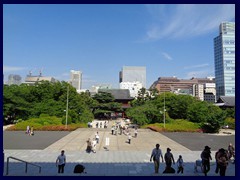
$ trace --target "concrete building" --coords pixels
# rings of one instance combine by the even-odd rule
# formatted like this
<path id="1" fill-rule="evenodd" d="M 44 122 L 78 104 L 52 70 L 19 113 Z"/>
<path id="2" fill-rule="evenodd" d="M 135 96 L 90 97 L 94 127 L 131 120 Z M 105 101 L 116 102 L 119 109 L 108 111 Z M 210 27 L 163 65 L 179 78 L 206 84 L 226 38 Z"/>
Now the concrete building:
<path id="1" fill-rule="evenodd" d="M 45 81 L 54 82 L 52 83 L 56 82 L 58 81 L 56 79 L 52 77 L 42 76 L 42 75 L 41 71 L 39 75 L 32 75 L 32 73 L 30 72 L 25 79 L 25 82 L 23 82 L 24 84 L 33 85 L 38 82 Z"/>
<path id="2" fill-rule="evenodd" d="M 235 22 L 224 22 L 220 24 L 219 29 L 219 35 L 215 38 L 214 39 L 214 51 L 215 67 L 216 89 L 217 100 L 220 96 L 235 96 Z"/>
<path id="3" fill-rule="evenodd" d="M 205 88 L 207 88 L 207 93 L 209 93 L 210 85 L 215 83 L 214 78 L 210 77 L 204 78 L 192 78 L 188 80 L 183 79 L 179 79 L 176 77 L 159 77 L 157 81 L 156 81 L 151 85 L 150 89 L 154 89 L 156 88 L 160 93 L 167 92 L 172 92 L 176 94 L 187 94 L 196 97 L 201 100 L 205 100 L 204 98 L 205 92 Z M 214 90 L 210 90 L 213 92 L 214 92 Z M 212 87 L 213 88 L 214 88 L 213 84 Z"/>
<path id="4" fill-rule="evenodd" d="M 82 85 L 82 72 L 80 71 L 71 70 L 70 73 L 70 82 L 73 87 L 75 87 L 77 92 L 79 93 L 81 89 Z"/>
<path id="5" fill-rule="evenodd" d="M 205 83 L 204 86 L 204 101 L 206 101 L 214 103 L 216 102 L 216 84 L 214 83 Z"/>
<path id="6" fill-rule="evenodd" d="M 141 85 L 143 84 L 138 81 L 135 82 L 121 82 L 120 85 L 120 89 L 128 89 L 130 93 L 130 96 L 135 98 L 135 97 L 139 96 L 138 95 L 139 90 L 144 86 Z"/>
<path id="7" fill-rule="evenodd" d="M 204 101 L 204 85 L 202 84 L 193 84 L 193 89 L 192 93 L 193 91 L 193 96 L 194 96 L 203 101 Z"/>
<path id="8" fill-rule="evenodd" d="M 123 66 L 122 71 L 120 71 L 119 76 L 119 83 L 124 82 L 134 82 L 138 81 L 143 84 L 142 85 L 145 89 L 146 87 L 146 67 L 132 66 Z"/>
<path id="9" fill-rule="evenodd" d="M 193 88 L 193 84 L 196 84 L 197 82 L 197 80 L 185 80 L 181 79 L 181 80 L 174 76 L 175 77 L 159 77 L 157 81 L 156 81 L 151 85 L 150 89 L 152 89 L 156 88 L 160 93 L 165 92 L 177 92 L 181 90 L 188 90 L 190 94 L 192 94 Z"/>
<path id="10" fill-rule="evenodd" d="M 8 77 L 8 85 L 13 85 L 11 84 L 20 85 L 22 81 L 22 79 L 20 75 L 18 75 L 14 74 L 10 74 Z"/>

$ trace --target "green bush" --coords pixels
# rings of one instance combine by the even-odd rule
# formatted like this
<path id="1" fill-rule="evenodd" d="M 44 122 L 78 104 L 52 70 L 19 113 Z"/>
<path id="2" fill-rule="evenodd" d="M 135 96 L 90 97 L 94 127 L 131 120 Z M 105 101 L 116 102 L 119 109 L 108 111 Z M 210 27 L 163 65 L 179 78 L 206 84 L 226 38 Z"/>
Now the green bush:
<path id="1" fill-rule="evenodd" d="M 51 125 L 49 126 L 58 125 L 62 125 L 61 120 L 61 118 L 57 118 L 56 116 L 49 116 L 45 114 L 44 116 L 43 114 L 38 117 L 40 118 L 32 118 L 28 120 L 22 121 L 19 122 L 15 124 L 14 128 L 16 129 L 14 130 L 26 130 L 27 126 L 28 126 L 32 127 L 33 125 L 34 130 L 40 130 L 43 126 L 47 126 Z"/>
<path id="2" fill-rule="evenodd" d="M 72 123 L 72 118 L 69 116 L 68 115 L 67 122 L 68 125 Z M 61 124 L 66 124 L 66 118 L 67 117 L 63 116 L 61 122 Z"/>
<path id="3" fill-rule="evenodd" d="M 231 117 L 229 117 L 225 119 L 224 124 L 224 125 L 228 125 L 230 129 L 235 129 L 235 119 Z"/>
<path id="4" fill-rule="evenodd" d="M 195 123 L 182 119 L 178 119 L 176 120 L 170 120 L 166 123 L 165 124 L 165 129 L 164 127 L 164 123 L 159 123 L 151 124 L 143 126 L 141 127 L 144 128 L 149 128 L 156 131 L 161 132 L 161 131 L 176 132 L 199 132 L 199 128 L 200 128 L 199 124 Z"/>

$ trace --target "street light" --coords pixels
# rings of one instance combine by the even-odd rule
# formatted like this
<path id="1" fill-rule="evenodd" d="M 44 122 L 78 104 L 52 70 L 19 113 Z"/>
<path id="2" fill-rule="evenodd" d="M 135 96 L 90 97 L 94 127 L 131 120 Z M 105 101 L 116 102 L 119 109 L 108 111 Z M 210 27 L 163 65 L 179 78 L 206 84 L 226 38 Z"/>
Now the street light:
<path id="1" fill-rule="evenodd" d="M 164 129 L 165 127 L 165 110 L 166 112 L 165 105 L 165 91 L 164 93 L 164 113 L 163 111 L 164 115 Z"/>
<path id="2" fill-rule="evenodd" d="M 67 91 L 67 99 L 66 112 L 66 121 L 65 128 L 67 129 L 68 113 L 68 102 L 69 90 L 69 86 L 68 84 Z"/>
<path id="3" fill-rule="evenodd" d="M 165 127 L 165 110 L 166 112 L 165 105 L 165 91 L 164 93 L 164 107 L 163 111 L 164 112 L 160 111 L 160 114 L 164 114 L 163 115 L 164 129 Z"/>

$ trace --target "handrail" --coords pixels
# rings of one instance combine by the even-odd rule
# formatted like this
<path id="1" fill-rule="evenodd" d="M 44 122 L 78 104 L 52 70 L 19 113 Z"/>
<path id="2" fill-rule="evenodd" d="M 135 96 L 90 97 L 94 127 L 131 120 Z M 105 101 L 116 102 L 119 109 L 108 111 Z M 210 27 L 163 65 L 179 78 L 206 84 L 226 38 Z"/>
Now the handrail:
<path id="1" fill-rule="evenodd" d="M 25 169 L 25 173 L 27 173 L 27 170 L 28 164 L 35 166 L 39 168 L 39 173 L 41 173 L 41 166 L 28 162 L 14 157 L 10 156 L 7 158 L 7 166 L 6 171 L 6 175 L 8 175 L 9 169 L 9 159 L 13 159 L 26 163 Z"/>

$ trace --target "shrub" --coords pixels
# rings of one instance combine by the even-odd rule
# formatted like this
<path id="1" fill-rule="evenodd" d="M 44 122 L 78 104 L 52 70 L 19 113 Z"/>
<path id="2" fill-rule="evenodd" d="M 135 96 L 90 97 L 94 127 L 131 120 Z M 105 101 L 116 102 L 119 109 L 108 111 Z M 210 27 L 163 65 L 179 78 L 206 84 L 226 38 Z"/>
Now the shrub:
<path id="1" fill-rule="evenodd" d="M 202 130 L 198 127 L 200 127 L 199 124 L 187 121 L 188 120 L 178 119 L 176 120 L 171 120 L 167 123 L 165 125 L 165 129 L 163 123 L 158 123 L 142 126 L 144 128 L 148 128 L 154 131 L 161 132 L 165 131 L 172 132 L 202 132 Z"/>
<path id="2" fill-rule="evenodd" d="M 231 117 L 229 117 L 225 119 L 224 124 L 229 126 L 230 129 L 235 129 L 235 119 Z"/>

